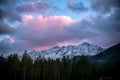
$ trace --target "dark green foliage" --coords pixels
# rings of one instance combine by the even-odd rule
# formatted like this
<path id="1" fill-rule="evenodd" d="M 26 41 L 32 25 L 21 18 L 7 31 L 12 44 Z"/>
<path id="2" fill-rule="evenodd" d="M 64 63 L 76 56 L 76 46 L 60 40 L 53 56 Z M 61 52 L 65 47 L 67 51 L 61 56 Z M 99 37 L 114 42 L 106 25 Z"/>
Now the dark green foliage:
<path id="1" fill-rule="evenodd" d="M 89 60 L 87 56 L 82 56 L 78 58 L 69 59 L 69 57 L 63 57 L 63 59 L 61 60 L 57 59 L 55 60 L 48 58 L 50 59 L 45 59 L 42 57 L 38 57 L 34 62 L 27 53 L 27 51 L 25 51 L 20 61 L 17 54 L 12 54 L 5 58 L 1 55 L 0 58 L 0 80 L 99 80 L 101 78 L 107 77 L 111 77 L 112 79 L 113 80 L 120 80 L 119 76 L 120 70 L 120 60 L 112 61 L 114 60 L 109 60 L 108 62 L 104 63 L 100 63 L 98 62 L 94 63 Z"/>
<path id="2" fill-rule="evenodd" d="M 23 55 L 22 59 L 20 63 L 20 68 L 21 66 L 20 70 L 21 68 L 21 75 L 23 76 L 21 76 L 23 80 L 32 80 L 32 77 L 33 73 L 32 75 L 33 69 L 33 64 L 32 60 L 28 54 L 27 55 L 27 51 L 25 51 Z"/>
<path id="3" fill-rule="evenodd" d="M 1 55 L 0 58 L 0 80 L 4 79 L 5 80 L 6 80 L 6 77 L 8 76 L 7 72 L 8 74 L 7 67 L 8 69 L 7 64 L 7 62 L 5 58 Z"/>
<path id="4" fill-rule="evenodd" d="M 91 72 L 92 67 L 86 56 L 81 56 L 78 61 L 77 63 L 73 69 L 71 75 L 71 80 L 91 80 L 91 74 L 92 70 Z"/>
<path id="5" fill-rule="evenodd" d="M 18 74 L 19 70 L 20 64 L 19 62 L 18 55 L 16 54 L 10 54 L 12 55 L 8 56 L 7 63 L 7 65 L 8 69 L 7 67 L 8 71 L 8 76 L 9 80 L 17 80 L 19 76 L 18 77 L 19 73 Z"/>

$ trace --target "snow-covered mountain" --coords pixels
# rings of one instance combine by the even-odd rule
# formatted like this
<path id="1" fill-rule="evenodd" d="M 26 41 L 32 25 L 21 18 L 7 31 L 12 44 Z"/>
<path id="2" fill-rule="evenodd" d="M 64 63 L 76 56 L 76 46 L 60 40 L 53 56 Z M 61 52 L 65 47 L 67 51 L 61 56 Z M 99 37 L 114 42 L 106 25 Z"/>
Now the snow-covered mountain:
<path id="1" fill-rule="evenodd" d="M 38 57 L 39 56 L 46 58 L 52 58 L 53 59 L 60 58 L 60 59 L 64 56 L 69 56 L 71 58 L 75 56 L 88 55 L 95 55 L 103 51 L 104 49 L 96 45 L 88 43 L 89 42 L 85 42 L 79 45 L 71 45 L 65 46 L 59 47 L 61 46 L 56 46 L 47 50 L 37 51 L 34 50 L 29 52 L 28 54 L 30 55 L 32 59 L 34 59 Z"/>

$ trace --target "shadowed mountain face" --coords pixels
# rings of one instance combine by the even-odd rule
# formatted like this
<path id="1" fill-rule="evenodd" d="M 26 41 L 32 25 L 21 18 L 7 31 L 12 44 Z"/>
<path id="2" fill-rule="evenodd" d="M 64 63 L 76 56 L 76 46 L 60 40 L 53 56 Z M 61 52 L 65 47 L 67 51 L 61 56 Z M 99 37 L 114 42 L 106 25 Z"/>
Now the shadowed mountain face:
<path id="1" fill-rule="evenodd" d="M 95 61 L 104 62 L 111 60 L 114 60 L 112 61 L 120 59 L 120 43 L 118 44 L 117 44 L 113 46 L 102 52 L 92 57 L 91 59 Z"/>

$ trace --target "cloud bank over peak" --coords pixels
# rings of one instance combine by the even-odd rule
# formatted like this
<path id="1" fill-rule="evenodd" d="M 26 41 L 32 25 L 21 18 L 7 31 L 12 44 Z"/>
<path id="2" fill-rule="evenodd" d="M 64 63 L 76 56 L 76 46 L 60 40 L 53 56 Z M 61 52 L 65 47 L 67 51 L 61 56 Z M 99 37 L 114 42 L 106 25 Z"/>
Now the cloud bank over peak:
<path id="1" fill-rule="evenodd" d="M 8 0 L 1 0 L 0 3 L 0 53 L 4 53 L 19 52 L 25 50 L 31 50 L 35 49 L 40 50 L 44 49 L 49 48 L 56 45 L 75 43 L 79 43 L 85 40 L 92 42 L 103 47 L 109 47 L 114 44 L 120 42 L 120 1 L 118 0 L 87 0 L 82 1 L 78 0 L 66 0 L 68 1 L 62 0 L 60 2 L 57 0 L 12 0 L 12 2 Z M 86 1 L 88 5 L 85 5 Z M 81 14 L 81 12 L 83 13 L 85 14 Z"/>

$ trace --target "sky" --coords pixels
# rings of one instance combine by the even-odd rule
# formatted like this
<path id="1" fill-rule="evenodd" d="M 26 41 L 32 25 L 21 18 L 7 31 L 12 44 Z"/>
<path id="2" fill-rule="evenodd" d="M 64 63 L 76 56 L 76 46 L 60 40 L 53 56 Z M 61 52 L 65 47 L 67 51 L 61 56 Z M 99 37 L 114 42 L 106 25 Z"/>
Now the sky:
<path id="1" fill-rule="evenodd" d="M 42 50 L 50 48 L 54 46 L 63 46 L 74 44 L 79 44 L 86 41 L 92 43 L 93 43 L 102 47 L 106 47 L 107 48 L 111 46 L 120 42 L 120 0 L 0 0 L 0 54 L 7 54 L 15 52 L 21 52 L 25 50 Z"/>

